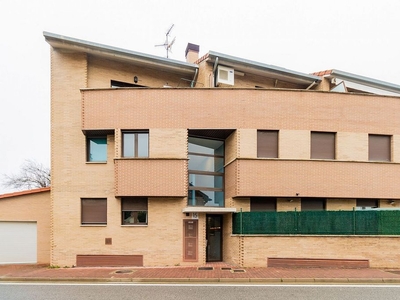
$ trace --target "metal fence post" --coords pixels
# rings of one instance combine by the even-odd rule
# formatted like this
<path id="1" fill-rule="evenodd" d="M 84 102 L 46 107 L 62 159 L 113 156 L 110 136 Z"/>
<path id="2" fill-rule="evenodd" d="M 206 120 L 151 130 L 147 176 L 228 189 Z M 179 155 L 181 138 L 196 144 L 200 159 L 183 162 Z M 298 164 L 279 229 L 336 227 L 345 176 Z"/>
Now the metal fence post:
<path id="1" fill-rule="evenodd" d="M 243 219 L 242 212 L 242 208 L 240 208 L 240 235 L 243 235 Z"/>

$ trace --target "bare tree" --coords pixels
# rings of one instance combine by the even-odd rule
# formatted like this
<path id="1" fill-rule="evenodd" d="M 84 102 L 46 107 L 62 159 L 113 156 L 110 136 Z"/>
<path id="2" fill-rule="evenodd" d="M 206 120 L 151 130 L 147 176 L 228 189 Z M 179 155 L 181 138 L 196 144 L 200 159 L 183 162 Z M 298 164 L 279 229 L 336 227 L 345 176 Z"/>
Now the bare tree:
<path id="1" fill-rule="evenodd" d="M 2 185 L 5 187 L 17 189 L 32 189 L 37 188 L 46 187 L 50 186 L 51 180 L 50 173 L 50 169 L 35 161 L 31 160 L 26 160 L 22 165 L 20 170 L 18 174 L 10 174 L 12 175 L 3 174 L 3 180 Z"/>

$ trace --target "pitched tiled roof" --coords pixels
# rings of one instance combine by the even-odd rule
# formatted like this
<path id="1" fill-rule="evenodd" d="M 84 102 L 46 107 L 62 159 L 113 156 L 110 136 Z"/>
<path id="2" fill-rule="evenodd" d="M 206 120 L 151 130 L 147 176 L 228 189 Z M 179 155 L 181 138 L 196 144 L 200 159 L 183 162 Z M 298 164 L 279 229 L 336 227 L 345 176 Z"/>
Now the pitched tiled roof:
<path id="1" fill-rule="evenodd" d="M 332 73 L 332 69 L 330 70 L 321 71 L 312 73 L 310 74 L 317 76 L 321 76 L 330 75 Z"/>
<path id="2" fill-rule="evenodd" d="M 21 196 L 38 193 L 50 191 L 51 188 L 49 187 L 42 187 L 44 188 L 40 188 L 28 190 L 16 192 L 4 194 L 0 195 L 0 199 Z"/>

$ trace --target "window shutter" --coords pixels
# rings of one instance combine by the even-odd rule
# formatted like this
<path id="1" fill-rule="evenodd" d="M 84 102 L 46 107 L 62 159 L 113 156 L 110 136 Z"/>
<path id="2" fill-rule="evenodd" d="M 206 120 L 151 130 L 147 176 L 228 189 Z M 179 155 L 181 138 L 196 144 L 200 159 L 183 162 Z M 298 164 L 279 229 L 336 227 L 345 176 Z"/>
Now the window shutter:
<path id="1" fill-rule="evenodd" d="M 311 132 L 311 158 L 314 159 L 335 159 L 335 133 L 325 132 Z"/>
<path id="2" fill-rule="evenodd" d="M 370 134 L 369 137 L 369 160 L 374 161 L 391 161 L 391 136 L 385 135 L 376 135 Z"/>
<path id="3" fill-rule="evenodd" d="M 148 209 L 147 198 L 123 198 L 122 201 L 122 210 L 125 211 L 147 211 Z"/>
<path id="4" fill-rule="evenodd" d="M 276 211 L 276 205 L 277 199 L 275 198 L 271 198 L 261 197 L 259 198 L 251 198 L 250 201 L 250 211 Z"/>
<path id="5" fill-rule="evenodd" d="M 107 222 L 107 203 L 106 199 L 81 199 L 81 220 L 82 224 L 106 224 Z"/>
<path id="6" fill-rule="evenodd" d="M 278 131 L 274 130 L 258 130 L 257 133 L 257 157 L 274 158 L 278 158 Z"/>

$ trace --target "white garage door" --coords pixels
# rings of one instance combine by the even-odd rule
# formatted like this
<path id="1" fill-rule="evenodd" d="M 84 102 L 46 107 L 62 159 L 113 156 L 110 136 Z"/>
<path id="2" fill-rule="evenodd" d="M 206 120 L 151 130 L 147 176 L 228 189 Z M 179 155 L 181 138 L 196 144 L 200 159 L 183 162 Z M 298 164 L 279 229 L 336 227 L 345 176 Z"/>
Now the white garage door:
<path id="1" fill-rule="evenodd" d="M 37 226 L 36 222 L 10 222 L 0 221 L 0 264 L 25 263 L 37 263 Z"/>

